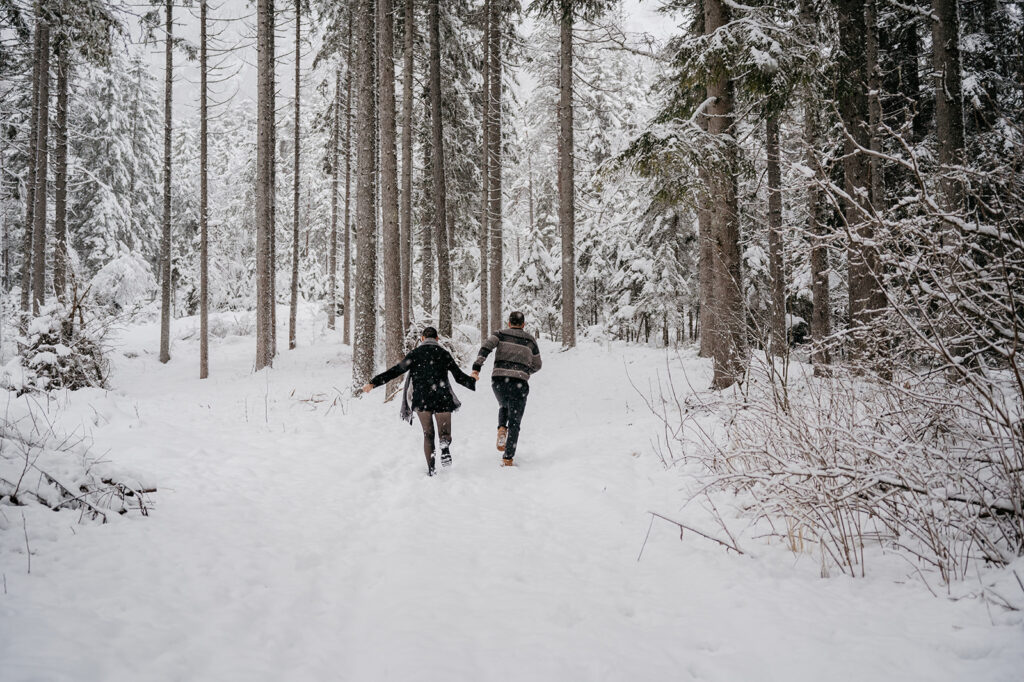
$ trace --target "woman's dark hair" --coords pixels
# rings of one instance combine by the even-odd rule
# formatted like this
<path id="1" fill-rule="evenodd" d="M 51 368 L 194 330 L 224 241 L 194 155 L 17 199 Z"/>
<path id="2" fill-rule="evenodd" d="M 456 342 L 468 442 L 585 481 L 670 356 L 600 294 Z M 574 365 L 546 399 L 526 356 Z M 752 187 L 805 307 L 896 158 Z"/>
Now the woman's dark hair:
<path id="1" fill-rule="evenodd" d="M 429 326 L 423 329 L 422 334 L 423 338 L 430 338 L 437 339 L 439 335 L 435 327 Z"/>
<path id="2" fill-rule="evenodd" d="M 510 314 L 508 320 L 510 325 L 515 326 L 523 326 L 525 323 L 525 315 L 521 312 L 517 311 Z"/>

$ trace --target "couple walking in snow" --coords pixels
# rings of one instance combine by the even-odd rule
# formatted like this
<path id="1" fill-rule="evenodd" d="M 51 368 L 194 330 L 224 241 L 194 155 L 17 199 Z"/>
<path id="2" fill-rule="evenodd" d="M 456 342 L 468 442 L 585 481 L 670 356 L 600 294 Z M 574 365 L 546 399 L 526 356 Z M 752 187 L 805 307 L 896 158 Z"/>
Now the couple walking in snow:
<path id="1" fill-rule="evenodd" d="M 525 318 L 522 312 L 512 312 L 508 319 L 508 327 L 494 332 L 483 342 L 470 376 L 464 373 L 449 352 L 440 346 L 436 329 L 428 326 L 423 330 L 420 344 L 396 365 L 372 378 L 362 389 L 367 393 L 409 371 L 403 392 L 402 417 L 411 423 L 414 413 L 419 420 L 424 434 L 424 449 L 429 475 L 435 472 L 435 427 L 440 442 L 442 467 L 451 466 L 451 414 L 461 406 L 448 381 L 449 372 L 459 384 L 474 390 L 483 364 L 491 353 L 495 353 L 492 375 L 492 389 L 499 404 L 497 438 L 497 448 L 502 454 L 502 465 L 513 466 L 520 427 L 529 392 L 529 377 L 540 370 L 542 363 L 538 346 L 534 337 L 524 330 Z"/>

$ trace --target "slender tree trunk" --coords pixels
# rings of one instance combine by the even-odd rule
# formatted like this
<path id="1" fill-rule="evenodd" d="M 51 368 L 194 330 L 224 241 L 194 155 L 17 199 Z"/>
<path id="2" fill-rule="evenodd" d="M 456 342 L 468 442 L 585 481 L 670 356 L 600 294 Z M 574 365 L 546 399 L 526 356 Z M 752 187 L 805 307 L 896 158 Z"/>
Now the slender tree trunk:
<path id="1" fill-rule="evenodd" d="M 489 228 L 490 236 L 489 290 L 491 327 L 498 330 L 503 324 L 502 306 L 503 300 L 503 244 L 502 169 L 502 112 L 503 97 L 502 93 L 503 75 L 501 36 L 504 16 L 502 0 L 491 0 L 489 67 L 490 73 L 490 95 L 489 99 L 490 129 L 488 140 L 491 149 L 488 170 L 490 174 L 489 188 L 490 200 Z"/>
<path id="2" fill-rule="evenodd" d="M 330 139 L 331 198 L 330 239 L 328 254 L 328 318 L 327 323 L 328 329 L 334 330 L 336 325 L 337 293 L 337 236 L 338 214 L 339 146 L 341 110 L 341 91 L 342 83 L 340 66 L 336 71 L 335 78 L 336 83 L 335 98 L 332 104 L 332 127 Z M 348 300 L 344 304 L 344 342 L 348 344 Z M 348 169 L 348 160 L 346 156 L 346 182 Z M 347 203 L 346 205 L 346 228 L 347 226 Z"/>
<path id="3" fill-rule="evenodd" d="M 55 293 L 59 301 L 67 302 L 67 277 L 68 259 L 67 236 L 67 180 L 68 158 L 68 132 L 67 128 L 70 60 L 69 56 L 70 46 L 66 39 L 62 39 L 57 45 L 57 105 L 55 135 L 55 211 L 54 234 L 53 279 Z"/>
<path id="4" fill-rule="evenodd" d="M 783 249 L 782 199 L 779 136 L 779 119 L 777 114 L 770 114 L 766 121 L 767 153 L 768 214 L 769 220 L 769 258 L 771 285 L 771 326 L 770 349 L 775 356 L 782 356 L 786 354 L 787 345 L 787 333 L 785 315 L 785 279 Z"/>
<path id="5" fill-rule="evenodd" d="M 559 83 L 560 93 L 558 108 L 559 129 L 558 154 L 559 221 L 561 237 L 561 275 L 562 347 L 571 348 L 576 346 L 575 255 L 575 203 L 573 106 L 572 101 L 573 79 L 573 11 L 564 7 L 560 21 Z"/>
<path id="6" fill-rule="evenodd" d="M 428 219 L 423 218 L 420 230 L 421 251 L 421 301 L 425 315 L 429 318 L 433 316 L 433 302 L 434 266 L 433 245 L 434 241 L 433 218 Z M 423 184 L 427 185 L 428 176 L 432 184 L 434 158 L 431 151 L 432 145 L 429 139 L 422 145 L 424 157 L 424 176 Z M 424 209 L 428 211 L 430 191 L 426 192 L 427 198 L 424 202 Z"/>
<path id="7" fill-rule="evenodd" d="M 822 205 L 819 188 L 813 183 L 808 187 L 807 202 L 807 230 L 811 243 L 810 263 L 812 283 L 812 304 L 811 332 L 812 342 L 811 360 L 814 365 L 815 374 L 822 375 L 827 373 L 826 367 L 832 362 L 827 340 L 831 335 L 831 321 L 832 309 L 829 280 L 831 272 L 829 266 L 826 225 L 822 213 Z M 816 103 L 809 95 L 805 104 L 804 138 L 805 142 L 805 165 L 815 171 L 816 178 L 822 176 L 815 153 L 819 137 Z"/>
<path id="8" fill-rule="evenodd" d="M 207 28 L 208 0 L 201 0 L 200 5 L 200 192 L 200 360 L 199 375 L 201 380 L 209 377 L 209 357 L 208 304 L 209 299 L 208 280 L 209 253 L 208 248 L 208 220 L 209 216 L 208 201 L 209 196 L 208 189 L 208 52 Z"/>
<path id="9" fill-rule="evenodd" d="M 384 295 L 385 362 L 389 366 L 398 363 L 404 356 L 402 285 L 402 245 L 399 212 L 398 173 L 396 143 L 396 121 L 393 0 L 377 0 L 378 72 L 378 96 L 380 120 L 380 197 L 381 201 Z M 389 388 L 389 393 L 397 388 L 397 379 Z"/>
<path id="10" fill-rule="evenodd" d="M 171 186 L 172 160 L 171 153 L 172 119 L 173 49 L 173 0 L 167 0 L 165 6 L 165 72 L 164 95 L 164 141 L 163 176 L 163 211 L 160 266 L 161 288 L 161 333 L 159 359 L 161 363 L 167 363 L 170 359 L 169 347 L 170 343 L 171 297 L 172 284 L 171 279 Z"/>
<path id="11" fill-rule="evenodd" d="M 373 376 L 376 331 L 377 273 L 376 269 L 377 251 L 375 172 L 376 167 L 375 146 L 377 112 L 375 98 L 375 5 L 373 0 L 358 0 L 353 30 L 356 49 L 357 109 L 357 167 L 356 214 L 357 256 L 353 375 L 354 386 L 358 389 Z"/>
<path id="12" fill-rule="evenodd" d="M 869 146 L 874 154 L 869 157 L 869 169 L 871 178 L 869 199 L 874 212 L 879 213 L 884 212 L 884 187 L 881 154 L 882 150 L 880 134 L 880 126 L 882 122 L 881 92 L 882 88 L 879 58 L 879 30 L 877 20 L 877 0 L 866 0 L 865 13 L 865 24 L 867 31 L 867 38 L 865 42 L 865 55 L 866 59 L 869 123 Z"/>
<path id="13" fill-rule="evenodd" d="M 711 71 L 719 75 L 707 86 L 707 97 L 712 100 L 708 112 L 708 133 L 717 137 L 720 146 L 724 151 L 724 159 L 709 170 L 711 181 L 711 196 L 715 203 L 710 222 L 712 240 L 712 282 L 715 304 L 714 320 L 716 328 L 711 350 L 714 363 L 713 389 L 723 389 L 742 379 L 746 364 L 746 346 L 745 339 L 746 323 L 741 284 L 741 263 L 739 245 L 739 221 L 736 179 L 733 170 L 736 164 L 737 150 L 733 134 L 733 85 L 722 64 L 713 64 Z M 705 0 L 705 30 L 709 36 L 728 22 L 728 11 L 722 0 Z"/>
<path id="14" fill-rule="evenodd" d="M 403 333 L 409 329 L 412 321 L 412 297 L 411 293 L 412 267 L 412 153 L 413 71 L 414 65 L 413 54 L 415 22 L 413 0 L 404 0 L 404 30 L 402 98 L 403 102 L 402 118 L 401 221 L 400 227 L 402 282 L 402 319 Z"/>
<path id="15" fill-rule="evenodd" d="M 40 28 L 40 64 L 38 142 L 36 151 L 35 202 L 33 229 L 32 268 L 32 301 L 33 313 L 38 315 L 46 299 L 45 275 L 46 269 L 46 234 L 47 204 L 48 154 L 50 58 L 49 27 L 48 22 L 44 20 Z"/>
<path id="16" fill-rule="evenodd" d="M 300 122 L 301 34 L 301 0 L 295 0 L 296 23 L 295 42 L 294 136 L 293 141 L 294 150 L 293 165 L 293 218 L 292 261 L 289 322 L 289 349 L 294 349 L 296 345 L 297 307 L 298 301 L 299 251 L 299 213 L 300 191 L 300 156 L 301 128 Z"/>
<path id="17" fill-rule="evenodd" d="M 438 308 L 438 330 L 440 335 L 451 338 L 453 329 L 451 276 L 446 207 L 446 184 L 444 164 L 443 123 L 441 113 L 441 101 L 439 11 L 438 0 L 429 0 L 430 63 L 429 75 L 433 161 L 434 226 L 437 251 L 439 301 Z"/>
<path id="18" fill-rule="evenodd" d="M 36 25 L 33 41 L 32 103 L 30 117 L 29 152 L 29 167 L 26 188 L 26 217 L 23 236 L 23 256 L 21 286 L 21 310 L 28 313 L 31 304 L 33 232 L 35 209 L 35 198 L 39 121 L 39 96 L 41 67 L 41 59 L 40 48 L 44 22 L 41 15 L 41 8 L 38 1 L 35 5 Z"/>
<path id="19" fill-rule="evenodd" d="M 875 274 L 877 270 L 877 255 L 873 247 L 874 229 L 867 218 L 871 178 L 871 170 L 868 158 L 859 148 L 870 148 L 870 142 L 867 79 L 865 0 L 839 0 L 838 4 L 842 57 L 840 61 L 839 109 L 846 131 L 844 158 L 845 192 L 852 199 L 844 203 L 844 212 L 852 237 L 848 249 L 849 312 L 853 339 L 850 359 L 863 360 L 869 353 L 870 325 L 876 315 L 879 289 Z"/>
<path id="20" fill-rule="evenodd" d="M 351 28 L 350 28 L 347 69 L 345 110 L 345 186 L 343 263 L 343 296 L 344 300 L 343 317 L 343 341 L 346 345 L 351 343 L 352 309 L 352 238 L 351 207 L 352 125 L 352 117 L 351 112 L 352 106 L 353 84 L 351 64 L 353 56 L 351 44 Z"/>
<path id="21" fill-rule="evenodd" d="M 257 149 L 256 172 L 256 267 L 257 289 L 256 331 L 257 339 L 255 366 L 256 371 L 273 365 L 273 319 L 271 315 L 273 300 L 273 289 L 272 285 L 273 269 L 272 233 L 274 228 L 273 194 L 274 190 L 273 176 L 274 78 L 274 54 L 272 36 L 275 21 L 273 0 L 257 0 Z"/>
<path id="22" fill-rule="evenodd" d="M 711 358 L 717 329 L 713 316 L 716 306 L 713 285 L 713 251 L 714 241 L 711 220 L 711 204 L 710 193 L 711 179 L 708 170 L 702 166 L 699 171 L 701 178 L 702 190 L 696 194 L 699 238 L 698 271 L 700 320 L 699 329 L 700 336 L 699 357 Z M 706 115 L 700 114 L 698 118 L 702 129 L 706 131 L 708 122 Z"/>
<path id="23" fill-rule="evenodd" d="M 276 357 L 277 352 L 276 297 L 276 267 L 277 263 L 276 238 L 277 234 L 276 211 L 276 155 L 277 151 L 276 122 L 276 10 L 274 0 L 270 0 L 271 7 L 270 28 L 268 36 L 270 60 L 269 67 L 270 88 L 268 92 L 270 117 L 268 162 L 269 166 L 269 191 L 270 213 L 268 237 L 269 241 L 269 265 L 268 328 L 270 337 L 269 344 L 270 358 Z"/>
<path id="24" fill-rule="evenodd" d="M 489 317 L 489 274 L 488 270 L 489 252 L 489 229 L 490 197 L 489 193 L 490 171 L 490 120 L 491 116 L 490 87 L 490 59 L 493 0 L 485 0 L 483 21 L 484 25 L 482 45 L 483 49 L 482 69 L 483 87 L 481 95 L 482 109 L 481 120 L 482 124 L 481 165 L 481 200 L 479 241 L 480 261 L 479 287 L 480 291 L 480 322 L 481 342 L 486 339 L 493 329 Z"/>
<path id="25" fill-rule="evenodd" d="M 946 210 L 952 210 L 962 202 L 963 187 L 955 179 L 948 177 L 949 169 L 961 162 L 961 154 L 964 147 L 964 133 L 959 36 L 959 18 L 956 0 L 932 0 L 932 23 L 933 65 L 937 138 L 939 163 L 946 168 L 947 176 L 942 178 L 940 185 Z"/>

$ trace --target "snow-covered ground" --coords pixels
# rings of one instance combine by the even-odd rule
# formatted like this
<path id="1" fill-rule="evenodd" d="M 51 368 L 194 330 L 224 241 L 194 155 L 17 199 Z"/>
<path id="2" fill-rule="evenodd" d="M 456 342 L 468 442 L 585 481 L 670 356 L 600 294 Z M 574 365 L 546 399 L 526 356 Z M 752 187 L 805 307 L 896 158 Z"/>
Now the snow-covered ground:
<path id="1" fill-rule="evenodd" d="M 666 364 L 664 351 L 588 343 L 566 354 L 546 344 L 544 370 L 533 379 L 516 469 L 501 468 L 493 445 L 497 408 L 485 373 L 477 394 L 458 388 L 465 407 L 454 418 L 453 468 L 426 478 L 419 429 L 405 424 L 380 390 L 361 400 L 349 398 L 350 350 L 314 326 L 304 327 L 299 350 L 281 352 L 274 370 L 252 374 L 252 338 L 229 336 L 211 344 L 211 379 L 199 382 L 192 320 L 179 320 L 171 364 L 156 362 L 157 327 L 133 326 L 121 334 L 110 392 L 86 391 L 68 396 L 59 424 L 86 428 L 107 463 L 158 487 L 151 515 L 115 517 L 107 525 L 76 524 L 77 514 L 34 507 L 0 507 L 0 677 L 4 680 L 525 680 L 720 680 L 724 682 L 759 680 L 1020 680 L 1024 666 L 1024 620 L 976 599 L 935 598 L 915 579 L 884 571 L 867 579 L 821 578 L 815 557 L 797 557 L 780 547 L 754 543 L 757 558 L 725 553 L 722 547 L 648 516 L 648 510 L 685 520 L 701 510 L 680 509 L 689 480 L 685 467 L 664 468 L 651 445 L 660 427 L 629 383 L 645 386 Z M 702 361 L 671 359 L 704 382 Z"/>

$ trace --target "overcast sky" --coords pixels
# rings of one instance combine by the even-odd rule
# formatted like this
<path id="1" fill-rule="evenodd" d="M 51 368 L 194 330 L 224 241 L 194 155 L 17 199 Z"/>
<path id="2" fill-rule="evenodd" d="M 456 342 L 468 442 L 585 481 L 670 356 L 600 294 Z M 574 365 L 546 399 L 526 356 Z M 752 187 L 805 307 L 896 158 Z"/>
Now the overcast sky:
<path id="1" fill-rule="evenodd" d="M 220 44 L 240 47 L 225 59 L 225 75 L 233 75 L 223 83 L 212 86 L 214 99 L 222 100 L 234 96 L 237 100 L 255 99 L 256 80 L 253 13 L 255 3 L 251 0 L 223 0 L 219 6 L 214 6 L 217 0 L 211 0 L 210 18 L 222 21 L 211 21 L 211 32 L 216 28 L 220 30 Z M 624 10 L 626 14 L 625 31 L 632 33 L 647 33 L 659 40 L 664 40 L 679 30 L 671 19 L 656 11 L 662 0 L 624 0 Z M 187 61 L 183 53 L 175 52 L 176 75 L 174 97 L 175 114 L 179 118 L 190 119 L 198 115 L 198 63 Z M 283 97 L 289 97 L 293 90 L 293 77 L 294 23 L 290 20 L 280 22 L 277 47 L 279 63 L 277 71 L 278 87 Z M 175 23 L 176 34 L 198 45 L 199 34 L 198 7 L 188 9 L 179 7 Z M 163 45 L 161 41 L 149 48 L 149 59 L 154 74 L 162 79 L 164 66 Z M 303 53 L 304 75 L 308 74 L 315 49 L 304 41 Z M 525 16 L 522 31 L 528 33 L 534 21 L 533 17 Z M 279 7 L 290 7 L 290 2 L 278 0 Z M 308 28 L 304 28 L 304 33 L 308 35 Z"/>

